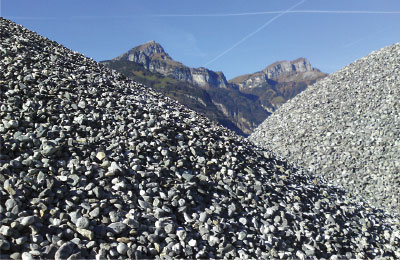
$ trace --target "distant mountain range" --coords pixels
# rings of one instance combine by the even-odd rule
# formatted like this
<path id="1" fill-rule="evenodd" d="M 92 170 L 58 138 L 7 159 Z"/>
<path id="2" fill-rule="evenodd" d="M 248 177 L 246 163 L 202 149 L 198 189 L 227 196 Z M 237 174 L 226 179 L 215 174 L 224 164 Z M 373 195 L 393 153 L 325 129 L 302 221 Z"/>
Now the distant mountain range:
<path id="1" fill-rule="evenodd" d="M 138 46 L 111 60 L 103 61 L 101 63 L 159 91 L 192 109 L 199 112 L 242 135 L 247 136 L 279 106 L 305 89 L 311 84 L 328 75 L 312 67 L 307 59 L 301 58 L 291 61 L 280 61 L 270 65 L 261 71 L 240 76 L 228 81 L 222 72 L 215 72 L 206 68 L 190 68 L 172 59 L 159 43 L 152 41 L 145 44 Z"/>

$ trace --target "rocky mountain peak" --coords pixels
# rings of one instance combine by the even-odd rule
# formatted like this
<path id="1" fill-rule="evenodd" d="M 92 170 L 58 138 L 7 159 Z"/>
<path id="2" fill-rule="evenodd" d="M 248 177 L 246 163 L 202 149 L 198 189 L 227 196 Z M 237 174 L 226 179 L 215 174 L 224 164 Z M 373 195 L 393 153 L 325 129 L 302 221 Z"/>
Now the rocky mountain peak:
<path id="1" fill-rule="evenodd" d="M 150 41 L 142 45 L 138 46 L 123 54 L 113 59 L 115 61 L 129 61 L 138 63 L 143 65 L 144 68 L 152 72 L 155 72 L 181 81 L 185 81 L 199 86 L 204 88 L 215 87 L 227 88 L 228 86 L 227 80 L 222 72 L 215 72 L 203 67 L 197 68 L 191 68 L 186 66 L 181 63 L 174 60 L 168 55 L 160 44 L 154 41 Z"/>
<path id="2" fill-rule="evenodd" d="M 249 89 L 253 89 L 273 84 L 272 85 L 280 83 L 294 83 L 299 84 L 300 91 L 304 90 L 303 84 L 308 85 L 317 80 L 326 76 L 326 74 L 317 69 L 312 67 L 309 61 L 305 58 L 300 57 L 294 60 L 290 61 L 285 60 L 276 62 L 268 66 L 264 69 L 258 72 L 250 74 L 239 76 L 230 80 L 229 82 L 235 84 L 242 90 L 248 91 Z"/>
<path id="3" fill-rule="evenodd" d="M 165 51 L 163 47 L 158 43 L 153 40 L 151 41 L 146 43 L 135 48 L 134 49 L 143 53 L 148 56 L 152 56 L 156 54 L 163 54 L 168 55 Z"/>
<path id="4" fill-rule="evenodd" d="M 150 59 L 155 58 L 163 60 L 172 60 L 172 58 L 167 54 L 162 46 L 158 43 L 153 40 L 151 41 L 133 48 L 127 52 L 113 59 L 114 60 L 127 60 L 141 63 L 145 63 Z"/>
<path id="5" fill-rule="evenodd" d="M 309 72 L 316 71 L 320 71 L 313 68 L 310 63 L 306 58 L 301 57 L 292 61 L 287 61 L 287 60 L 275 62 L 264 69 L 263 71 L 267 76 L 267 77 L 271 79 L 275 79 L 281 76 L 281 75 L 292 74 Z"/>

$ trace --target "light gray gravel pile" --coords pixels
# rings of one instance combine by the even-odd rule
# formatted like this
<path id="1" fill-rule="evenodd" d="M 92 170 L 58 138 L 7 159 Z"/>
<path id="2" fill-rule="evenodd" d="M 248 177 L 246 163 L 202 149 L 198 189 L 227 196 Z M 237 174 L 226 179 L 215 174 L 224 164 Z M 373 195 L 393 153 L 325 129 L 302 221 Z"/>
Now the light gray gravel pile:
<path id="1" fill-rule="evenodd" d="M 400 234 L 397 221 L 370 207 L 353 203 L 341 190 L 331 187 L 290 166 L 215 123 L 142 85 L 133 82 L 113 71 L 7 20 L 1 19 L 0 68 L 1 121 L 0 126 L 1 163 L 0 172 L 0 258 L 25 259 L 39 258 L 44 259 L 206 258 L 278 258 L 293 259 L 391 258 L 400 257 Z"/>
<path id="2" fill-rule="evenodd" d="M 363 197 L 372 204 L 393 213 L 400 213 L 400 44 L 396 44 L 372 53 L 337 72 L 318 82 L 285 104 L 261 124 L 250 137 L 250 140 L 262 146 L 267 147 L 297 165 L 310 170 L 313 174 L 325 177 L 336 185 L 341 186 L 357 197 Z"/>

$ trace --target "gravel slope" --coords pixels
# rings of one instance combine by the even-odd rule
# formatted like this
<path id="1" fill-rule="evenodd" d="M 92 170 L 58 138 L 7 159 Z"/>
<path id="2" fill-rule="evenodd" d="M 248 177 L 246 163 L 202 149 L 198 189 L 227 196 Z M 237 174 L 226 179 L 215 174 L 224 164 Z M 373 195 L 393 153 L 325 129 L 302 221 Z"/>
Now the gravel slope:
<path id="1" fill-rule="evenodd" d="M 341 190 L 327 186 L 321 181 L 293 168 L 287 164 L 198 114 L 159 94 L 85 57 L 6 20 L 1 19 L 0 68 L 1 121 L 0 126 L 1 163 L 0 174 L 0 240 L 1 258 L 25 259 L 40 258 L 52 259 L 109 258 L 255 258 L 337 259 L 346 258 L 400 257 L 400 236 L 398 220 L 389 217 L 367 205 L 355 204 Z"/>
<path id="2" fill-rule="evenodd" d="M 324 176 L 336 185 L 341 185 L 352 194 L 363 197 L 373 205 L 383 208 L 389 212 L 400 213 L 400 44 L 396 44 L 375 52 L 355 62 L 315 84 L 283 106 L 259 126 L 249 138 L 257 144 L 270 148 L 290 161 L 313 172 L 315 175 Z"/>

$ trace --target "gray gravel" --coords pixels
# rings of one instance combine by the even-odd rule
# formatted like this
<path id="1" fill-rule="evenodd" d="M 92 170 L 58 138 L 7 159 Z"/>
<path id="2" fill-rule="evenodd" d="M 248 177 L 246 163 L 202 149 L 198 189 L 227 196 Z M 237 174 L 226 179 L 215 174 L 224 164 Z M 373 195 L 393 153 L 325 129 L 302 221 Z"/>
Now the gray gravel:
<path id="1" fill-rule="evenodd" d="M 319 176 L 323 176 L 336 185 L 341 186 L 354 196 L 364 198 L 371 204 L 384 209 L 388 212 L 400 214 L 400 44 L 396 44 L 372 53 L 311 86 L 305 91 L 285 104 L 257 128 L 249 138 L 258 145 L 270 148 L 279 155 Z"/>
<path id="2" fill-rule="evenodd" d="M 356 204 L 341 190 L 327 185 L 322 181 L 292 167 L 288 164 L 215 123 L 142 85 L 136 83 L 81 55 L 1 18 L 0 66 L 1 116 L 0 131 L 1 159 L 0 176 L 0 246 L 1 258 L 81 259 L 188 258 L 290 258 L 294 259 L 391 258 L 400 258 L 400 234 L 398 220 L 368 206 Z"/>

